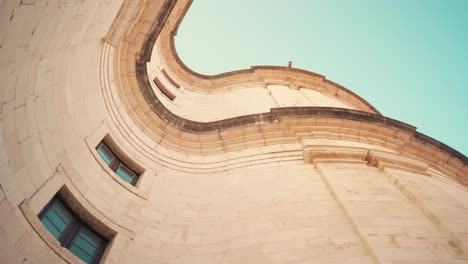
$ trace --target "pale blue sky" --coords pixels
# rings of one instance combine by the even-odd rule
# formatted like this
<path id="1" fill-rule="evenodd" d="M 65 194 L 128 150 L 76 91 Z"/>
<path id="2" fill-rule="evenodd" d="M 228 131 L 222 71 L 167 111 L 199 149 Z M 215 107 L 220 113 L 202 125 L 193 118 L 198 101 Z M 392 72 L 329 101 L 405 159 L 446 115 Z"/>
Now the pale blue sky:
<path id="1" fill-rule="evenodd" d="M 204 74 L 215 74 L 247 68 L 253 65 L 286 65 L 289 60 L 293 61 L 293 66 L 321 74 L 355 92 L 375 106 L 384 115 L 414 125 L 419 131 L 444 143 L 467 155 L 468 151 L 468 124 L 466 117 L 468 112 L 468 1 L 444 0 L 388 0 L 384 1 L 364 0 L 236 0 L 195 0 L 179 29 L 176 44 L 179 55 L 186 65 L 195 71 Z"/>

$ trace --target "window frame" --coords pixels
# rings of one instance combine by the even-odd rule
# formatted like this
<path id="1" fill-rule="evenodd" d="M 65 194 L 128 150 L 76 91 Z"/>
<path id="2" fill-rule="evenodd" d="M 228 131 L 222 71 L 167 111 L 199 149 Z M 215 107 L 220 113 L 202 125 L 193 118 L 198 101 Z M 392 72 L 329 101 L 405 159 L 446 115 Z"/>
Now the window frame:
<path id="1" fill-rule="evenodd" d="M 89 151 L 101 169 L 98 174 L 102 171 L 121 187 L 125 189 L 132 194 L 144 200 L 148 200 L 149 194 L 154 178 L 156 178 L 156 172 L 150 168 L 145 168 L 141 165 L 124 151 L 114 139 L 116 136 L 112 134 L 106 121 L 104 120 L 100 126 L 85 138 L 85 141 Z M 125 181 L 110 169 L 103 159 L 96 150 L 96 146 L 103 140 L 107 146 L 125 162 L 131 169 L 139 174 L 139 176 L 135 186 L 132 185 Z"/>
<path id="2" fill-rule="evenodd" d="M 115 151 L 113 151 L 105 141 L 105 139 L 101 140 L 95 149 L 98 154 L 100 157 L 104 162 L 119 178 L 135 187 L 136 187 L 138 181 L 139 181 L 141 174 L 139 173 L 124 162 L 123 162 L 121 158 L 119 158 Z M 120 166 L 122 166 L 134 174 L 131 182 L 126 181 L 123 177 L 118 174 L 117 171 L 118 170 Z M 113 158 L 108 165 L 103 158 L 99 152 L 100 147 L 102 146 L 107 149 L 107 151 L 111 153 L 113 156 Z"/>
<path id="3" fill-rule="evenodd" d="M 88 224 L 78 215 L 74 212 L 63 198 L 62 198 L 58 192 L 44 207 L 37 216 L 42 224 L 53 237 L 55 239 L 59 242 L 60 246 L 67 249 L 68 251 L 79 259 L 84 262 L 83 260 L 76 255 L 70 250 L 73 243 L 72 243 L 79 234 L 81 229 L 83 228 L 87 229 L 96 236 L 102 240 L 102 242 L 96 249 L 96 253 L 92 257 L 91 264 L 95 264 L 99 263 L 102 258 L 104 254 L 105 250 L 109 244 L 109 240 L 98 232 Z M 58 238 L 55 238 L 48 228 L 42 223 L 42 219 L 46 216 L 46 213 L 52 210 L 52 206 L 57 200 L 68 212 L 72 217 L 71 222 L 66 227 Z"/>

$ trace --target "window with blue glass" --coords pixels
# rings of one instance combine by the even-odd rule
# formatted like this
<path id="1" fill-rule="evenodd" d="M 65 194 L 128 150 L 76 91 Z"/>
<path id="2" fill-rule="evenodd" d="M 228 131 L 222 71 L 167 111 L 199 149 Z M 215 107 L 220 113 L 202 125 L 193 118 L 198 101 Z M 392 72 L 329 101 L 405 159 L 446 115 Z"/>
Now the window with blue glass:
<path id="1" fill-rule="evenodd" d="M 56 195 L 44 208 L 39 215 L 40 220 L 53 236 L 60 242 L 61 246 L 67 248 L 76 256 L 86 263 L 94 264 L 98 263 L 103 253 L 108 241 L 97 233 L 77 216 L 73 212 L 60 197 L 59 195 Z"/>
<path id="2" fill-rule="evenodd" d="M 96 148 L 97 152 L 101 156 L 103 160 L 109 167 L 111 169 L 121 178 L 125 181 L 135 186 L 139 178 L 139 174 L 133 170 L 128 166 L 121 161 L 111 150 L 105 143 L 103 140 Z"/>

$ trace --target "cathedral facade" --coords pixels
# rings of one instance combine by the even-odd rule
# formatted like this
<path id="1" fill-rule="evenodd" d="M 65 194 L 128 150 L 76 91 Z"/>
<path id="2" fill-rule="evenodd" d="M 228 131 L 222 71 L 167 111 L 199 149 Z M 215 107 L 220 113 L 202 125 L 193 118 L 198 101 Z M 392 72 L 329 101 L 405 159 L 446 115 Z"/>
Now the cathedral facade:
<path id="1" fill-rule="evenodd" d="M 438 141 L 418 132 L 414 126 L 386 117 L 360 96 L 319 74 L 288 66 L 253 66 L 249 69 L 209 76 L 193 72 L 180 59 L 173 43 L 178 28 L 192 0 L 96 0 L 90 1 L 0 0 L 1 115 L 0 132 L 0 263 L 314 263 L 468 263 L 468 161 L 464 155 Z"/>

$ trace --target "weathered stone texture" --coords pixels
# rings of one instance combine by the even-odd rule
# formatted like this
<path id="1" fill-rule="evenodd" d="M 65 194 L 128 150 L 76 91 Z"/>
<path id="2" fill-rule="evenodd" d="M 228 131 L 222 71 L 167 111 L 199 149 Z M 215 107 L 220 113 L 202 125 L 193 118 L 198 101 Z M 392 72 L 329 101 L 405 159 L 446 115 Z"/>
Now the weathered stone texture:
<path id="1" fill-rule="evenodd" d="M 468 263 L 468 173 L 466 157 L 439 142 L 418 133 L 415 127 L 383 116 L 371 105 L 347 89 L 327 80 L 324 76 L 299 69 L 275 66 L 255 66 L 250 69 L 213 76 L 205 76 L 193 72 L 182 64 L 174 50 L 173 36 L 191 1 L 125 0 L 66 1 L 0 0 L 0 198 L 0 263 L 81 263 L 74 255 L 59 245 L 36 216 L 59 190 L 72 208 L 94 228 L 112 240 L 101 263 Z M 143 171 L 138 184 L 133 186 L 120 179 L 101 159 L 94 148 L 106 137 L 110 137 L 125 159 Z M 168 101 L 155 85 L 148 81 L 158 77 L 177 98 Z"/>

